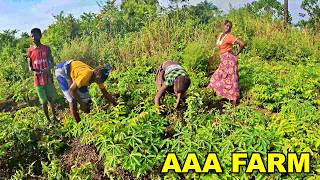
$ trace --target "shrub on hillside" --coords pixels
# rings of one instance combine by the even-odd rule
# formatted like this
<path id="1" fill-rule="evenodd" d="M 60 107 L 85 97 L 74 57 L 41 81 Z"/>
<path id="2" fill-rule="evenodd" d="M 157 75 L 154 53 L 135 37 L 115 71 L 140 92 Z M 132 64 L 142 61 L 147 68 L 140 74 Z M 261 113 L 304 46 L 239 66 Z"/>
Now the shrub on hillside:
<path id="1" fill-rule="evenodd" d="M 62 51 L 60 57 L 61 55 L 61 61 L 64 61 L 70 59 L 75 59 L 80 60 L 94 67 L 98 64 L 99 56 L 99 48 L 95 42 L 89 37 L 85 38 L 80 38 L 73 41 L 69 44 L 70 43 L 65 43 Z"/>
<path id="2" fill-rule="evenodd" d="M 192 69 L 196 71 L 207 71 L 208 67 L 208 61 L 209 57 L 204 47 L 201 43 L 197 42 L 193 42 L 189 44 L 188 44 L 186 48 L 184 49 L 183 60 L 183 64 L 188 68 Z"/>

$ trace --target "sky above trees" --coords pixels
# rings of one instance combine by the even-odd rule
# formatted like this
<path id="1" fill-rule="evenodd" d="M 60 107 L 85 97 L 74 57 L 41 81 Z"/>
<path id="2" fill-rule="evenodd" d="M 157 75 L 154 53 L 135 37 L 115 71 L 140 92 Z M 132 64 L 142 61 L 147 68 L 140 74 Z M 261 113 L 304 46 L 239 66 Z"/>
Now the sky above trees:
<path id="1" fill-rule="evenodd" d="M 43 29 L 47 28 L 49 24 L 53 23 L 54 20 L 53 15 L 59 14 L 60 11 L 63 11 L 67 14 L 72 13 L 75 17 L 79 17 L 82 13 L 87 12 L 99 12 L 99 7 L 95 0 L 65 0 L 61 1 L 53 0 L 4 0 L 0 2 L 0 31 L 8 29 L 16 29 L 20 32 L 29 32 L 31 28 L 36 27 Z M 230 7 L 230 5 L 235 8 L 238 8 L 244 5 L 244 4 L 252 2 L 254 0 L 207 0 L 226 12 L 227 12 Z M 304 12 L 300 7 L 302 0 L 295 0 L 289 2 L 289 10 L 293 17 L 293 21 L 294 23 L 298 22 L 301 18 L 298 14 Z M 159 0 L 160 5 L 165 6 L 169 5 L 169 0 Z M 204 0 L 189 0 L 189 4 L 198 4 Z M 121 2 L 121 0 L 117 0 L 117 4 Z"/>

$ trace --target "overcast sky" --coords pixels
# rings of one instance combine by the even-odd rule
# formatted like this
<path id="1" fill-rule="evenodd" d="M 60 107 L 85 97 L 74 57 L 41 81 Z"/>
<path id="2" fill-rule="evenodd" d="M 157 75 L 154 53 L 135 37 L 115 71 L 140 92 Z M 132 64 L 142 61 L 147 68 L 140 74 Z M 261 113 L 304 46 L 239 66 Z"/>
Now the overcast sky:
<path id="1" fill-rule="evenodd" d="M 72 13 L 75 17 L 79 17 L 82 13 L 87 12 L 99 12 L 99 7 L 95 0 L 0 0 L 0 31 L 7 29 L 16 29 L 20 32 L 28 32 L 34 27 L 38 27 L 42 29 L 47 28 L 49 24 L 52 24 L 54 20 L 53 15 L 57 15 L 60 11 L 64 11 L 67 14 Z M 247 3 L 254 1 L 252 0 L 208 0 L 224 11 L 228 11 L 230 3 L 235 9 L 240 7 Z M 304 12 L 300 7 L 301 1 L 303 0 L 294 0 L 289 2 L 289 10 L 293 17 L 293 22 L 300 20 L 299 13 Z M 189 0 L 190 4 L 196 4 L 201 2 L 204 0 Z M 165 6 L 168 5 L 168 0 L 159 0 L 160 4 Z M 118 3 L 122 0 L 117 0 Z"/>

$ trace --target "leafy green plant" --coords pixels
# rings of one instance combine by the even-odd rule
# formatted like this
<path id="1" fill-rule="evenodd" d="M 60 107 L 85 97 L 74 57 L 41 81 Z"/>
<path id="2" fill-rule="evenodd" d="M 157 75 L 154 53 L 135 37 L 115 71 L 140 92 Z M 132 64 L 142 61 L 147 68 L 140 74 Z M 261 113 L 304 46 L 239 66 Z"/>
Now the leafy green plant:
<path id="1" fill-rule="evenodd" d="M 195 42 L 188 44 L 186 48 L 184 49 L 183 60 L 183 64 L 187 67 L 194 70 L 201 71 L 207 71 L 208 65 L 208 54 L 205 49 L 205 48 L 202 44 Z"/>

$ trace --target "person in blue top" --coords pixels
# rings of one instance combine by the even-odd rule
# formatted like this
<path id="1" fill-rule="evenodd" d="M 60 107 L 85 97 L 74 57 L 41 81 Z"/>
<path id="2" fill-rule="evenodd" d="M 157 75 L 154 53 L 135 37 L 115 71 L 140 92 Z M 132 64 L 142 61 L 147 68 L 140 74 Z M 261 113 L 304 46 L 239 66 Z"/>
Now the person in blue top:
<path id="1" fill-rule="evenodd" d="M 88 86 L 93 83 L 97 83 L 103 95 L 107 102 L 110 102 L 115 105 L 116 103 L 112 96 L 107 92 L 105 87 L 104 82 L 108 77 L 110 70 L 111 72 L 111 65 L 103 66 L 99 66 L 94 69 L 88 65 L 78 60 L 69 60 L 57 65 L 55 73 L 57 80 L 66 100 L 68 101 L 70 110 L 73 116 L 78 123 L 81 120 L 77 110 L 77 103 L 80 104 L 80 108 L 83 112 L 88 113 L 90 112 L 90 106 L 92 101 L 89 93 Z"/>

